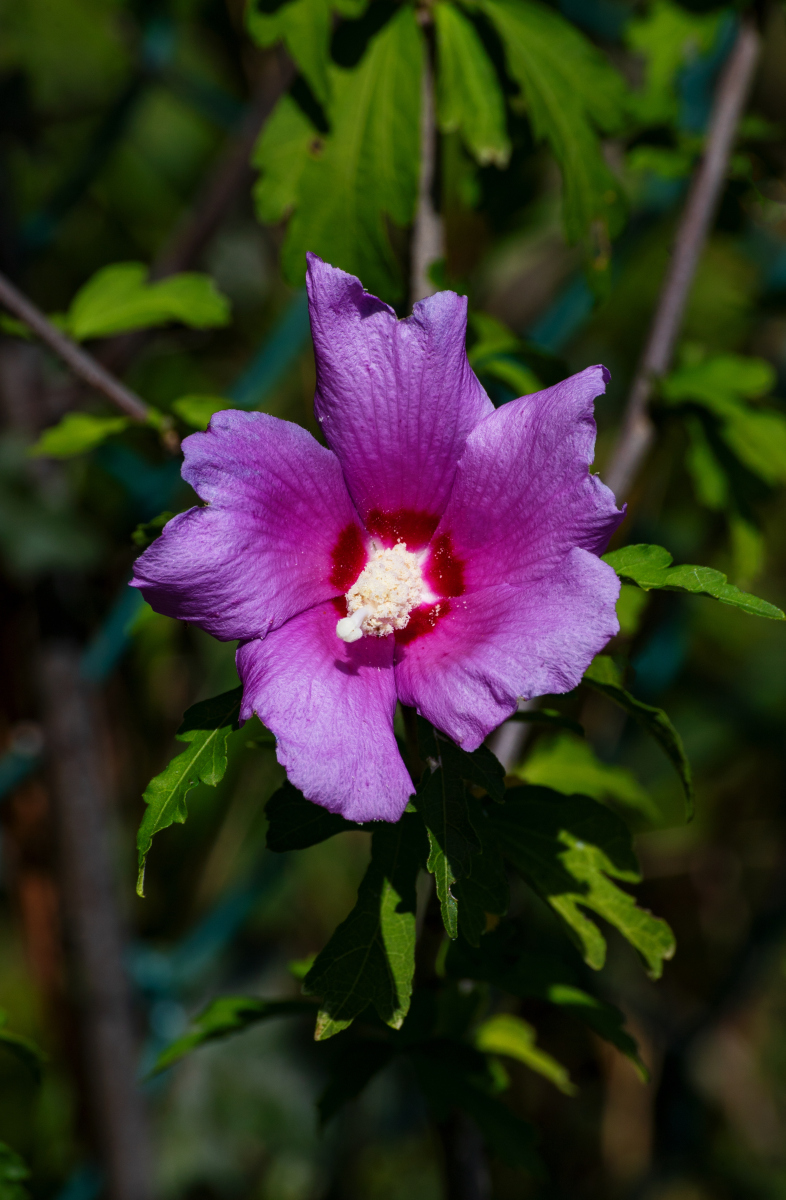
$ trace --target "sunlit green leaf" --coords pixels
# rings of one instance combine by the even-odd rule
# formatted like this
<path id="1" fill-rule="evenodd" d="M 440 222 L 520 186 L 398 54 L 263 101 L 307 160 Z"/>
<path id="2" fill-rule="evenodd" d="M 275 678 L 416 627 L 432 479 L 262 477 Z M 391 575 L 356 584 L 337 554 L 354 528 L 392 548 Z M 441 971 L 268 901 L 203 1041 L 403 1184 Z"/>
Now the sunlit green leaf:
<path id="1" fill-rule="evenodd" d="M 674 937 L 665 922 L 637 906 L 634 897 L 620 888 L 614 881 L 638 882 L 641 876 L 625 823 L 608 809 L 583 796 L 565 797 L 546 788 L 528 787 L 508 791 L 505 805 L 490 814 L 502 851 L 512 864 L 561 916 L 591 967 L 601 969 L 606 957 L 606 941 L 601 929 L 587 914 L 588 909 L 613 926 L 637 949 L 654 979 L 660 975 L 663 961 L 674 953 Z"/>
<path id="2" fill-rule="evenodd" d="M 576 1095 L 577 1089 L 570 1079 L 568 1070 L 552 1056 L 537 1046 L 537 1031 L 527 1022 L 513 1014 L 497 1014 L 481 1024 L 476 1031 L 474 1040 L 477 1048 L 487 1053 L 506 1055 L 519 1061 L 554 1084 L 559 1090 L 568 1095 Z"/>
<path id="3" fill-rule="evenodd" d="M 330 0 L 287 0 L 271 12 L 265 12 L 255 3 L 250 4 L 245 15 L 249 34 L 259 46 L 268 47 L 282 40 L 289 53 L 321 102 L 326 105 L 329 95 L 328 65 L 331 28 Z"/>
<path id="4" fill-rule="evenodd" d="M 726 575 L 710 567 L 685 565 L 671 566 L 673 556 L 663 547 L 638 543 L 603 555 L 604 561 L 611 565 L 620 577 L 634 583 L 644 590 L 661 589 L 685 592 L 713 597 L 724 603 L 741 609 L 750 614 L 778 620 L 784 619 L 784 613 L 777 607 L 728 583 Z"/>
<path id="5" fill-rule="evenodd" d="M 244 1030 L 263 1020 L 280 1016 L 313 1014 L 315 1010 L 314 1002 L 301 999 L 281 1000 L 268 1000 L 251 997 L 223 996 L 211 1002 L 206 1009 L 193 1020 L 189 1031 L 165 1048 L 158 1057 L 151 1073 L 156 1074 L 172 1066 L 198 1047 L 208 1042 L 221 1039 Z"/>
<path id="6" fill-rule="evenodd" d="M 195 394 L 181 397 L 172 403 L 171 408 L 185 423 L 198 430 L 206 430 L 213 414 L 232 407 L 231 401 L 224 398 L 210 395 Z"/>
<path id="7" fill-rule="evenodd" d="M 238 718 L 242 694 L 242 686 L 195 705 L 188 709 L 176 736 L 179 741 L 188 743 L 187 748 L 173 758 L 162 772 L 151 780 L 142 796 L 147 806 L 137 837 L 139 864 L 137 893 L 143 897 L 145 863 L 154 835 L 174 823 L 184 823 L 187 818 L 186 796 L 200 782 L 214 786 L 223 778 L 227 763 L 227 740 L 231 732 L 238 728 Z"/>
<path id="8" fill-rule="evenodd" d="M 597 800 L 613 800 L 623 807 L 642 814 L 650 820 L 657 820 L 658 810 L 652 799 L 632 773 L 623 767 L 610 765 L 597 758 L 591 746 L 568 735 L 563 735 L 551 741 L 540 741 L 516 772 L 525 782 L 543 785 L 567 795 L 579 793 Z"/>
<path id="9" fill-rule="evenodd" d="M 584 682 L 606 695 L 631 715 L 653 737 L 657 740 L 677 771 L 682 784 L 686 800 L 686 814 L 689 820 L 693 816 L 694 794 L 691 768 L 680 736 L 667 714 L 660 708 L 646 704 L 636 698 L 624 688 L 621 673 L 612 659 L 608 656 L 597 655 L 585 673 Z"/>
<path id="10" fill-rule="evenodd" d="M 643 88 L 632 97 L 631 103 L 637 116 L 643 123 L 656 124 L 671 120 L 676 116 L 678 104 L 675 83 L 678 70 L 685 64 L 710 49 L 716 38 L 720 21 L 720 13 L 703 14 L 691 13 L 672 0 L 654 0 L 643 15 L 635 15 L 626 25 L 626 39 L 630 48 L 643 57 L 645 64 Z"/>
<path id="11" fill-rule="evenodd" d="M 70 412 L 65 415 L 58 424 L 45 430 L 29 451 L 31 455 L 65 459 L 92 451 L 110 437 L 126 430 L 132 423 L 130 418 L 119 416 L 101 416 L 83 412 Z"/>
<path id="12" fill-rule="evenodd" d="M 304 982 L 304 992 L 321 997 L 316 1030 L 316 1040 L 325 1040 L 344 1029 L 369 1006 L 373 1005 L 382 1021 L 395 1028 L 400 1028 L 409 1008 L 414 973 L 416 882 L 418 872 L 425 863 L 427 846 L 421 821 L 416 814 L 405 813 L 396 825 L 381 824 L 373 833 L 371 862 L 360 886 L 356 906 L 334 933 L 315 961 Z"/>
<path id="13" fill-rule="evenodd" d="M 473 25 L 456 7 L 447 3 L 436 3 L 433 8 L 437 39 L 437 100 L 439 128 L 445 133 L 459 131 L 465 143 L 479 163 L 505 167 L 510 155 L 510 143 L 507 133 L 504 100 L 495 70 Z"/>
<path id="14" fill-rule="evenodd" d="M 177 321 L 196 328 L 204 328 L 228 324 L 230 316 L 228 300 L 217 290 L 210 276 L 192 272 L 175 275 L 154 283 L 147 282 L 148 268 L 140 263 L 128 262 L 110 265 L 98 271 L 76 294 L 66 315 L 66 328 L 77 340 L 107 336 Z"/>
<path id="15" fill-rule="evenodd" d="M 265 126 L 252 154 L 252 165 L 260 171 L 260 177 L 255 184 L 253 193 L 258 218 L 265 223 L 277 223 L 290 215 L 299 201 L 301 179 L 310 155 L 319 155 L 323 147 L 322 137 L 290 95 L 283 95 Z"/>

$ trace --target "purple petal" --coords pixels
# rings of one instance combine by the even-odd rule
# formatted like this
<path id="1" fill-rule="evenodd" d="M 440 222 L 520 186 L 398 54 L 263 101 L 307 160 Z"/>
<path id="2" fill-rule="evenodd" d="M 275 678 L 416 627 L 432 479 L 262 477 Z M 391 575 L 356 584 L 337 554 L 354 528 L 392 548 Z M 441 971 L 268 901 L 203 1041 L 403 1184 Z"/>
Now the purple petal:
<path id="1" fill-rule="evenodd" d="M 418 711 L 470 752 L 515 709 L 518 699 L 569 691 L 578 684 L 588 664 L 619 629 L 615 608 L 621 585 L 613 569 L 589 552 L 575 548 L 552 573 L 524 586 L 499 585 L 449 600 L 449 610 L 418 638 L 397 644 L 395 673 L 398 698 Z"/>
<path id="2" fill-rule="evenodd" d="M 157 612 L 197 624 L 222 640 L 262 637 L 295 615 L 349 588 L 367 560 L 363 537 L 336 458 L 302 428 L 263 413 L 226 411 L 214 415 L 207 433 L 196 433 L 185 439 L 183 475 L 208 505 L 176 516 L 136 563 L 133 583 Z"/>
<path id="3" fill-rule="evenodd" d="M 465 347 L 467 300 L 447 290 L 416 304 L 411 316 L 400 322 L 391 308 L 364 291 L 360 281 L 310 255 L 307 282 L 317 369 L 316 412 L 328 442 L 340 460 L 351 495 L 369 531 L 392 543 L 401 536 L 411 549 L 426 543 L 447 503 L 456 468 L 469 432 L 494 408 L 468 364 Z"/>
<path id="4" fill-rule="evenodd" d="M 449 538 L 453 555 L 464 564 L 464 587 L 469 591 L 501 583 L 524 584 L 550 572 L 575 545 L 600 555 L 625 514 L 617 509 L 613 493 L 588 469 L 594 455 L 596 429 L 593 414 L 593 399 L 604 391 L 608 374 L 602 366 L 593 366 L 544 391 L 528 395 L 499 408 L 471 433 L 457 471 L 454 487 L 437 535 Z"/>
<path id="5" fill-rule="evenodd" d="M 398 821 L 414 789 L 395 742 L 393 727 L 396 697 L 392 663 L 394 639 L 366 637 L 348 646 L 334 633 L 341 606 L 328 602 L 298 616 L 261 641 L 249 641 L 237 649 L 237 668 L 244 686 L 241 720 L 255 712 L 277 738 L 277 755 L 291 782 L 311 800 L 354 821 Z"/>

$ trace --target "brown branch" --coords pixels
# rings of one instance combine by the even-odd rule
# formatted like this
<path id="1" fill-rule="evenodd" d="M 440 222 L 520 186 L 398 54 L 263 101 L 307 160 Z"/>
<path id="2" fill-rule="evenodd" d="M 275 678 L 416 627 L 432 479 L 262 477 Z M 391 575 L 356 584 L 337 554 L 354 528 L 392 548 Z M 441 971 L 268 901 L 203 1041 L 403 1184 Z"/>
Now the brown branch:
<path id="1" fill-rule="evenodd" d="M 58 357 L 62 359 L 81 380 L 105 396 L 124 412 L 134 419 L 142 422 L 147 421 L 149 414 L 148 406 L 95 359 L 55 326 L 39 308 L 35 305 L 4 276 L 0 273 L 0 303 L 13 313 L 41 339 Z"/>
<path id="2" fill-rule="evenodd" d="M 605 481 L 619 500 L 626 495 L 653 441 L 655 429 L 647 412 L 655 381 L 669 370 L 691 286 L 725 180 L 736 131 L 752 81 L 760 47 L 760 38 L 754 25 L 746 19 L 741 25 L 736 41 L 719 81 L 709 125 L 705 153 L 694 178 L 678 228 L 669 267 L 663 285 L 645 349 L 631 388 L 618 441 L 605 472 Z"/>

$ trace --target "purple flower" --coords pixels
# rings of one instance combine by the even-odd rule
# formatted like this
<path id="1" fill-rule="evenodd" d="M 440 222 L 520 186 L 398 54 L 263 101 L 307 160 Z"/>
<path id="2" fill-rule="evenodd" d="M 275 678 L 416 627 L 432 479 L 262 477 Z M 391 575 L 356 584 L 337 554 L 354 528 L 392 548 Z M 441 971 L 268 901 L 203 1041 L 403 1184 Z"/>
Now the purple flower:
<path id="1" fill-rule="evenodd" d="M 607 370 L 595 365 L 550 388 L 495 409 L 466 361 L 466 299 L 446 291 L 419 302 L 405 321 L 365 290 L 357 279 L 309 255 L 308 290 L 317 369 L 315 408 L 329 450 L 300 427 L 259 412 L 223 411 L 214 416 L 208 430 L 185 439 L 183 475 L 206 504 L 176 516 L 137 562 L 133 583 L 158 612 L 197 624 L 220 639 L 240 639 L 236 662 L 244 688 L 241 719 L 256 713 L 277 738 L 277 755 L 291 781 L 311 800 L 356 821 L 398 819 L 414 789 L 392 733 L 396 701 L 412 706 L 470 752 L 526 698 L 573 689 L 594 656 L 617 631 L 618 577 L 598 556 L 622 518 L 611 493 L 589 469 L 594 449 L 593 399 L 605 390 Z"/>

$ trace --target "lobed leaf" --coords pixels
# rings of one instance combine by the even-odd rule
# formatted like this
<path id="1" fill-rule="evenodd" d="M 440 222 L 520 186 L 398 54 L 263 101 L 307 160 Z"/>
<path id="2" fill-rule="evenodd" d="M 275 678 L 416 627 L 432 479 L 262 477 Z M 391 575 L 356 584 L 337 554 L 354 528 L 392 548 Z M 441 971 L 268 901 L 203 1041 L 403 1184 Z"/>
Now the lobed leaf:
<path id="1" fill-rule="evenodd" d="M 605 163 L 596 127 L 608 132 L 619 128 L 625 117 L 626 91 L 621 77 L 583 35 L 557 12 L 531 0 L 481 0 L 481 7 L 493 23 L 502 40 L 510 73 L 520 87 L 535 139 L 548 141 L 563 175 L 565 230 L 571 242 L 586 238 L 599 226 L 611 237 L 618 231 L 624 218 L 622 188 Z"/>
<path id="2" fill-rule="evenodd" d="M 639 882 L 640 874 L 626 826 L 614 813 L 584 796 L 565 797 L 544 787 L 509 788 L 505 806 L 490 815 L 503 854 L 563 919 L 589 966 L 599 970 L 605 962 L 606 944 L 600 929 L 585 911 L 594 912 L 616 928 L 637 949 L 653 978 L 660 977 L 663 961 L 674 953 L 674 938 L 667 924 L 636 905 L 635 898 L 617 886 L 614 881 Z"/>
<path id="3" fill-rule="evenodd" d="M 195 1049 L 207 1042 L 221 1039 L 244 1030 L 261 1021 L 279 1016 L 300 1015 L 314 1012 L 314 1003 L 303 999 L 280 1000 L 267 1000 L 250 997 L 222 996 L 211 1002 L 206 1009 L 193 1020 L 191 1029 L 163 1050 L 157 1059 L 151 1072 L 152 1076 L 169 1068 Z"/>
<path id="4" fill-rule="evenodd" d="M 268 849 L 279 853 L 313 846 L 341 832 L 364 829 L 363 825 L 348 821 L 338 814 L 334 814 L 308 800 L 287 780 L 277 792 L 268 800 L 265 811 L 268 822 L 266 841 Z"/>
<path id="5" fill-rule="evenodd" d="M 249 4 L 246 14 L 246 26 L 251 37 L 260 47 L 270 47 L 281 40 L 323 106 L 327 103 L 330 91 L 328 73 L 331 24 L 330 0 L 287 0 L 272 12 L 263 12 L 256 3 Z"/>
<path id="6" fill-rule="evenodd" d="M 42 1069 L 47 1060 L 47 1055 L 30 1039 L 22 1035 L 11 1032 L 4 1027 L 7 1020 L 7 1014 L 0 1009 L 0 1048 L 5 1049 L 25 1065 L 37 1082 L 41 1082 Z"/>
<path id="7" fill-rule="evenodd" d="M 694 794 L 692 772 L 680 735 L 664 710 L 647 704 L 637 699 L 623 687 L 621 673 L 612 659 L 604 655 L 597 655 L 585 673 L 583 681 L 604 694 L 627 712 L 658 742 L 673 764 L 682 784 L 686 802 L 686 817 L 691 820 L 694 810 Z"/>
<path id="8" fill-rule="evenodd" d="M 243 686 L 194 705 L 188 709 L 176 736 L 179 741 L 188 743 L 187 748 L 173 758 L 162 772 L 151 780 L 142 796 L 147 806 L 137 837 L 139 864 L 137 894 L 144 896 L 145 861 L 155 834 L 175 823 L 184 823 L 187 818 L 186 796 L 200 782 L 214 786 L 223 778 L 227 763 L 227 740 L 231 732 L 237 728 Z"/>
<path id="9" fill-rule="evenodd" d="M 424 44 L 412 7 L 403 5 L 372 40 L 359 64 L 351 70 L 329 67 L 331 98 L 328 110 L 331 131 L 323 137 L 299 112 L 287 96 L 279 104 L 255 151 L 255 162 L 264 172 L 255 196 L 261 220 L 280 220 L 287 210 L 292 211 L 282 251 L 282 266 L 290 283 L 302 284 L 307 250 L 361 278 L 368 290 L 393 301 L 403 295 L 403 276 L 387 232 L 386 220 L 405 228 L 414 218 L 419 172 L 420 102 Z"/>
<path id="10" fill-rule="evenodd" d="M 373 833 L 371 862 L 361 883 L 355 907 L 317 957 L 304 982 L 304 993 L 321 996 L 315 1037 L 322 1041 L 348 1027 L 359 1014 L 371 1004 L 385 1023 L 396 1029 L 400 1028 L 409 1008 L 414 972 L 416 889 L 417 874 L 425 862 L 427 851 L 426 841 L 421 822 L 415 814 L 405 813 L 396 825 L 381 824 Z"/>
<path id="11" fill-rule="evenodd" d="M 481 1024 L 475 1033 L 475 1044 L 478 1049 L 486 1053 L 506 1055 L 515 1059 L 550 1081 L 563 1093 L 573 1096 L 578 1090 L 571 1081 L 568 1070 L 552 1056 L 537 1046 L 537 1035 L 535 1029 L 521 1018 L 511 1014 L 497 1014 Z"/>
<path id="12" fill-rule="evenodd" d="M 472 23 L 451 3 L 438 3 L 432 8 L 437 38 L 437 103 L 439 128 L 444 133 L 459 131 L 467 147 L 481 165 L 493 164 L 504 168 L 509 161 L 511 148 L 507 131 L 504 99 L 495 70 Z"/>
<path id="13" fill-rule="evenodd" d="M 110 265 L 100 270 L 77 292 L 65 317 L 65 329 L 77 340 L 107 336 L 178 321 L 196 328 L 227 325 L 230 317 L 229 302 L 217 289 L 209 276 L 193 272 L 181 273 L 153 283 L 147 282 L 148 269 L 144 264 L 130 262 Z"/>
<path id="14" fill-rule="evenodd" d="M 603 558 L 621 578 L 634 583 L 643 590 L 662 589 L 710 596 L 753 615 L 780 620 L 786 616 L 778 607 L 728 583 L 726 575 L 710 567 L 685 565 L 671 566 L 673 556 L 661 546 L 641 544 L 629 546 L 606 554 Z"/>
<path id="15" fill-rule="evenodd" d="M 84 412 L 69 412 L 57 424 L 45 430 L 28 452 L 32 456 L 42 456 L 64 459 L 92 451 L 100 445 L 108 438 L 124 431 L 133 423 L 130 418 L 119 416 L 102 416 Z"/>

